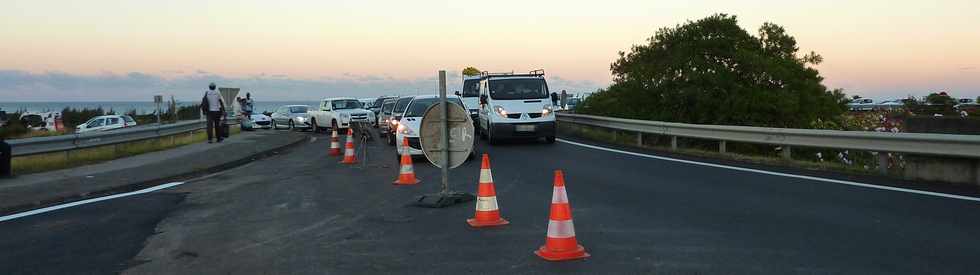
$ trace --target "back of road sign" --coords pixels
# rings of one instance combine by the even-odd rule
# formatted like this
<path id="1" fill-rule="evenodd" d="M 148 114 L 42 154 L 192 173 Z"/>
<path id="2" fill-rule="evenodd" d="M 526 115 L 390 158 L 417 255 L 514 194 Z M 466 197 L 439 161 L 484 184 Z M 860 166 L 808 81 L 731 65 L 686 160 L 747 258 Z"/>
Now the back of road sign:
<path id="1" fill-rule="evenodd" d="M 446 104 L 450 106 L 448 110 L 449 146 L 450 159 L 449 168 L 455 168 L 462 164 L 468 157 L 473 149 L 474 137 L 474 127 L 471 119 L 467 111 L 462 107 L 456 104 L 450 103 Z M 441 117 L 443 103 L 437 103 L 430 107 L 425 113 L 422 119 L 420 130 L 420 141 L 423 152 L 427 159 L 436 166 L 441 168 L 443 164 L 441 143 L 442 139 L 441 126 L 442 122 Z"/>

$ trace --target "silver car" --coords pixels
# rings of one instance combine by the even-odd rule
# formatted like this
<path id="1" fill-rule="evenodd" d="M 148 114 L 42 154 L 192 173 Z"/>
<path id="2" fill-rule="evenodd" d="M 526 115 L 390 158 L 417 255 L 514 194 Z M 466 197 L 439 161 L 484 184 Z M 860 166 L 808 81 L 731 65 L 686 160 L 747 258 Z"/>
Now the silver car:
<path id="1" fill-rule="evenodd" d="M 305 105 L 286 105 L 278 108 L 271 114 L 272 126 L 273 129 L 280 129 L 285 127 L 285 129 L 296 130 L 310 129 L 312 128 L 308 114 L 309 106 Z"/>

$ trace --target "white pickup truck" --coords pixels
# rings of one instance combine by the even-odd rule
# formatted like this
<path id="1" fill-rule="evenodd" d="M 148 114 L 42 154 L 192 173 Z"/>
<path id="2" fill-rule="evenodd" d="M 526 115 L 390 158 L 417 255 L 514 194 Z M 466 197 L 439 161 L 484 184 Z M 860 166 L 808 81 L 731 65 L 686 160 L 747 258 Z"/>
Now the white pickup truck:
<path id="1" fill-rule="evenodd" d="M 342 129 L 349 128 L 352 122 L 356 122 L 373 123 L 375 120 L 373 112 L 362 108 L 362 104 L 359 100 L 352 98 L 328 98 L 322 100 L 318 108 L 312 109 L 308 112 L 310 119 L 309 123 L 313 128 L 314 132 L 321 132 L 330 129 L 337 129 L 340 133 Z"/>

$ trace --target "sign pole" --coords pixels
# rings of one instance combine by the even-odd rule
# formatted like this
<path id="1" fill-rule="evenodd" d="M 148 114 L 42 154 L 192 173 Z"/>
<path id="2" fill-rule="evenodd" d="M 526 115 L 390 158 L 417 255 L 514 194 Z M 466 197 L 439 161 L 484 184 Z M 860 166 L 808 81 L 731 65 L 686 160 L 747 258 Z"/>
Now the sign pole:
<path id="1" fill-rule="evenodd" d="M 446 93 L 447 92 L 446 81 L 446 70 L 439 70 L 439 88 L 440 102 L 442 107 L 441 118 L 441 134 L 442 138 L 440 146 L 442 148 L 441 157 L 443 160 L 443 164 L 441 168 L 442 184 L 442 193 L 444 194 L 448 193 L 448 174 L 450 159 L 449 144 L 448 113 Z"/>

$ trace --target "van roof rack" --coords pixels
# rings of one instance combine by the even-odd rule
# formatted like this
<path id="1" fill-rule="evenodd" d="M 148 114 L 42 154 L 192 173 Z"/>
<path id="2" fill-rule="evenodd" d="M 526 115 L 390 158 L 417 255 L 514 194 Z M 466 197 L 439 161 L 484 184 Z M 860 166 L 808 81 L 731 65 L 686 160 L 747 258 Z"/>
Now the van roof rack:
<path id="1" fill-rule="evenodd" d="M 481 78 L 497 77 L 508 76 L 515 76 L 519 77 L 524 76 L 539 77 L 543 77 L 545 73 L 543 69 L 537 69 L 533 70 L 526 74 L 516 74 L 512 71 L 508 73 L 507 72 L 501 73 L 492 73 L 485 71 L 481 72 Z"/>

